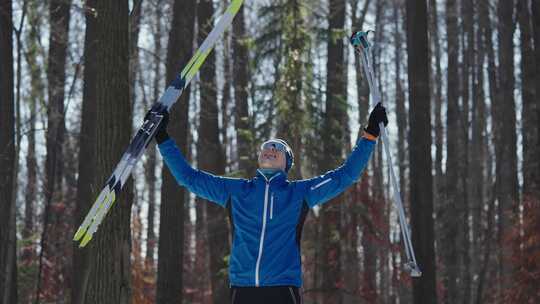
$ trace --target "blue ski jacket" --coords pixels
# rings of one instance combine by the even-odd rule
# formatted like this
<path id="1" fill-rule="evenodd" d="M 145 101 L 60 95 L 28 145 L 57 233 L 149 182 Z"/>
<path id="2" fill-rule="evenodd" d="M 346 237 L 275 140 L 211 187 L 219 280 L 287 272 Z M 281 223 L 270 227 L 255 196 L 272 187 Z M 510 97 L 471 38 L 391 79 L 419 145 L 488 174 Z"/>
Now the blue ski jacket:
<path id="1" fill-rule="evenodd" d="M 343 165 L 322 175 L 309 179 L 289 181 L 285 172 L 280 171 L 268 179 L 259 170 L 253 179 L 245 179 L 216 176 L 201 170 L 194 169 L 187 163 L 172 139 L 167 140 L 159 145 L 161 155 L 177 182 L 198 196 L 213 202 L 228 209 L 233 233 L 229 270 L 230 286 L 270 286 L 285 285 L 302 287 L 300 240 L 304 220 L 310 208 L 328 201 L 342 192 L 356 181 L 365 167 L 372 153 L 375 141 L 361 138 Z"/>

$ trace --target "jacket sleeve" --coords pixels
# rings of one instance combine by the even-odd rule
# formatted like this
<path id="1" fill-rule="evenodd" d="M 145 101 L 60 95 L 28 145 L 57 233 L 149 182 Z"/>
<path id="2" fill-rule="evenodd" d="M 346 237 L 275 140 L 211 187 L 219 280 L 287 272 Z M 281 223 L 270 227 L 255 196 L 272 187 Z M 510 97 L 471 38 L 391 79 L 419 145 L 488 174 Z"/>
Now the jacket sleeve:
<path id="1" fill-rule="evenodd" d="M 234 181 L 239 179 L 228 178 L 214 175 L 204 171 L 195 169 L 189 165 L 181 153 L 172 139 L 169 139 L 158 145 L 161 154 L 168 168 L 179 184 L 186 187 L 190 191 L 200 197 L 216 203 L 224 208 L 231 194 L 230 190 Z"/>
<path id="2" fill-rule="evenodd" d="M 343 165 L 322 175 L 306 180 L 300 182 L 304 182 L 305 199 L 310 207 L 314 207 L 318 204 L 321 204 L 337 196 L 357 180 L 366 166 L 374 148 L 376 141 L 363 138 L 361 138 Z"/>

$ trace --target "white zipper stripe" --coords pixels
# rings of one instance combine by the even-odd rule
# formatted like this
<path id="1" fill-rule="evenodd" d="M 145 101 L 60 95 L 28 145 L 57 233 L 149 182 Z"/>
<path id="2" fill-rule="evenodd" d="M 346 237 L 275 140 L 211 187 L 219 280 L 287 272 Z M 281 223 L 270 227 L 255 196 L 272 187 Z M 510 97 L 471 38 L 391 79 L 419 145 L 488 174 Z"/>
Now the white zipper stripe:
<path id="1" fill-rule="evenodd" d="M 264 238 L 266 227 L 266 218 L 268 203 L 268 193 L 271 180 L 280 175 L 279 171 L 278 173 L 274 174 L 270 179 L 266 179 L 266 175 L 262 174 L 266 181 L 265 191 L 264 202 L 263 219 L 263 223 L 260 241 L 259 248 L 259 252 L 257 260 L 256 265 L 255 281 L 256 287 L 259 287 L 259 276 L 260 264 L 263 250 L 263 246 Z"/>
<path id="2" fill-rule="evenodd" d="M 270 219 L 274 218 L 273 217 L 273 212 L 274 198 L 274 194 L 272 193 L 271 197 L 270 212 Z"/>
<path id="3" fill-rule="evenodd" d="M 309 189 L 314 190 L 327 183 L 331 181 L 332 179 L 333 178 L 329 178 L 325 180 L 316 185 L 311 187 L 311 188 Z"/>
<path id="4" fill-rule="evenodd" d="M 256 264 L 255 283 L 258 288 L 259 286 L 259 275 L 261 256 L 262 258 L 263 246 L 264 238 L 266 226 L 266 215 L 267 211 L 268 197 L 269 183 L 267 183 L 265 189 L 264 207 L 263 216 L 263 223 L 260 241 L 259 248 L 259 252 Z"/>

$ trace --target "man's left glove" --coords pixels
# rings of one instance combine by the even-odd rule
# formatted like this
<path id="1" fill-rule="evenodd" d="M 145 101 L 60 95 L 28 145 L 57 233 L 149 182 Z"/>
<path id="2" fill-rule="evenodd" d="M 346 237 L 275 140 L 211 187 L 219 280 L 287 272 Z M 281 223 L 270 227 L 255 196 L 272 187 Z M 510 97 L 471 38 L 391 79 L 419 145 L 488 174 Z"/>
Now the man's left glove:
<path id="1" fill-rule="evenodd" d="M 145 120 L 150 116 L 151 112 L 156 112 L 160 115 L 164 115 L 156 131 L 155 135 L 155 139 L 158 145 L 164 142 L 169 139 L 169 136 L 167 132 L 167 127 L 169 120 L 169 114 L 166 108 L 160 104 L 155 104 L 147 113 L 144 118 Z"/>
<path id="2" fill-rule="evenodd" d="M 368 122 L 368 126 L 364 129 L 365 131 L 366 132 L 375 137 L 377 137 L 380 135 L 380 131 L 379 124 L 382 122 L 386 128 L 387 124 L 388 124 L 388 120 L 385 108 L 381 103 L 378 103 L 375 107 L 370 114 Z"/>

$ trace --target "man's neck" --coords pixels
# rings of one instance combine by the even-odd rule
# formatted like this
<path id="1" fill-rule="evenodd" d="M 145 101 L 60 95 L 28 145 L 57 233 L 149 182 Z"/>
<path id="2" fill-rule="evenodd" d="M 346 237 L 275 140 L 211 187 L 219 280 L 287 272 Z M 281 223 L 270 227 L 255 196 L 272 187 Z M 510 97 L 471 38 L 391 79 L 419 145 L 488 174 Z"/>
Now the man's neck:
<path id="1" fill-rule="evenodd" d="M 268 179 L 272 178 L 275 174 L 281 171 L 280 169 L 270 168 L 260 168 L 259 171 Z"/>

